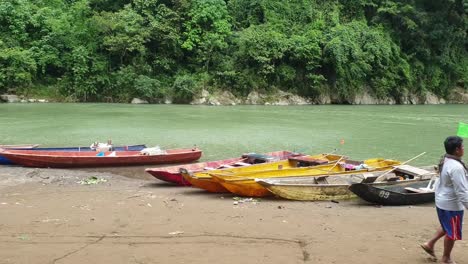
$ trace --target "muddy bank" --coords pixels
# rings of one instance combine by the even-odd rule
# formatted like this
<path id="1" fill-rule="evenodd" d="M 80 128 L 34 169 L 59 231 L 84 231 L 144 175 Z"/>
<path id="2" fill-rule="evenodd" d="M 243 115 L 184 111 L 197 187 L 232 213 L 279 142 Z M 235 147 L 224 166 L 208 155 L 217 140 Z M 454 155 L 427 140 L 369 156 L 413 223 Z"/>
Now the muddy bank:
<path id="1" fill-rule="evenodd" d="M 373 206 L 359 200 L 332 202 L 300 202 L 269 198 L 234 204 L 233 196 L 228 194 L 208 194 L 195 188 L 173 187 L 151 178 L 146 178 L 139 168 L 128 168 L 118 171 L 104 169 L 78 170 L 34 169 L 15 167 L 0 167 L 0 263 L 165 263 L 384 263 L 434 263 L 419 247 L 419 243 L 429 238 L 437 225 L 434 204 L 414 206 L 390 207 Z M 454 259 L 459 263 L 468 263 L 468 244 L 464 241 L 457 241 L 454 251 Z M 91 177 L 104 180 L 94 184 L 82 184 Z M 443 246 L 439 243 L 436 248 L 439 256 Z"/>

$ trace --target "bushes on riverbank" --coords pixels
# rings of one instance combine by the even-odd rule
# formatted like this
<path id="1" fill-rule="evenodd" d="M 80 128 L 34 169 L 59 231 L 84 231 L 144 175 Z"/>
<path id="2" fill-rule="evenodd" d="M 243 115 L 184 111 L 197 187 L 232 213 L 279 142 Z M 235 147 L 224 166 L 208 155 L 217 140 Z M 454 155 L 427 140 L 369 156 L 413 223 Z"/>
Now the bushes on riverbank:
<path id="1" fill-rule="evenodd" d="M 340 0 L 330 1 L 314 0 L 294 1 L 266 0 L 64 0 L 44 1 L 11 0 L 0 2 L 0 92 L 16 89 L 21 93 L 35 93 L 47 86 L 50 93 L 63 100 L 128 102 L 135 96 L 153 102 L 162 102 L 166 97 L 177 103 L 185 103 L 202 90 L 227 90 L 238 96 L 245 96 L 254 90 L 267 92 L 279 89 L 315 99 L 323 95 L 332 95 L 336 102 L 348 102 L 350 98 L 364 92 L 378 98 L 392 98 L 398 102 L 403 95 L 432 93 L 444 97 L 457 86 L 463 88 L 467 79 L 468 59 L 466 53 L 467 0 L 428 0 L 414 1 Z"/>

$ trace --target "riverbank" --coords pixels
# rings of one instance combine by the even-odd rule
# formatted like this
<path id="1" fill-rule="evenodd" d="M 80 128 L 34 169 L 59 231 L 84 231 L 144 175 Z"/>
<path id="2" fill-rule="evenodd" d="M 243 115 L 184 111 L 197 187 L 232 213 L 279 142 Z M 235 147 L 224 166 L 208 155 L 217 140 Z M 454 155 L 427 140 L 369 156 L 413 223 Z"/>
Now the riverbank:
<path id="1" fill-rule="evenodd" d="M 340 104 L 363 105 L 396 105 L 394 104 L 407 105 L 436 104 L 468 104 L 468 93 L 464 90 L 460 88 L 452 91 L 448 98 L 443 98 L 429 92 L 423 95 L 418 95 L 410 94 L 397 98 L 377 98 L 366 92 L 361 93 L 353 97 L 345 99 L 326 94 L 315 98 L 309 98 L 300 96 L 292 93 L 279 90 L 275 92 L 265 93 L 254 91 L 250 93 L 245 97 L 237 97 L 228 91 L 219 91 L 211 92 L 204 90 L 194 96 L 189 104 L 194 105 L 211 105 L 215 106 L 224 105 L 319 105 Z M 70 102 L 70 98 L 32 98 L 24 95 L 4 94 L 0 96 L 0 102 L 19 103 L 36 103 L 59 102 Z M 139 104 L 149 104 L 149 101 L 141 98 L 134 98 L 130 101 L 124 103 Z M 172 104 L 172 98 L 161 98 L 151 100 L 163 104 Z M 106 97 L 105 103 L 115 102 L 112 98 Z"/>
<path id="2" fill-rule="evenodd" d="M 233 196 L 226 194 L 209 194 L 194 188 L 170 186 L 147 175 L 141 167 L 75 170 L 37 169 L 2 166 L 0 170 L 0 209 L 2 213 L 0 220 L 0 263 L 147 263 L 208 263 L 212 262 L 229 263 L 433 263 L 419 247 L 419 243 L 431 237 L 437 225 L 434 204 L 396 207 L 373 206 L 359 200 L 332 202 L 305 202 L 289 201 L 276 198 L 263 199 L 234 204 Z M 459 263 L 468 263 L 468 242 L 457 241 L 454 251 L 454 259 Z M 436 248 L 438 255 L 443 251 L 440 242 Z"/>

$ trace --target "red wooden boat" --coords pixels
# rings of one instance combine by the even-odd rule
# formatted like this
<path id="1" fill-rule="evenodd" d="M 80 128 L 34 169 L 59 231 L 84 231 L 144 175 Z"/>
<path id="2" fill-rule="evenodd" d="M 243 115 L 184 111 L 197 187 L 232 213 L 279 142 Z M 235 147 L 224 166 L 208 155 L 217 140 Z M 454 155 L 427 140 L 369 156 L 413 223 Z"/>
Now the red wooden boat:
<path id="1" fill-rule="evenodd" d="M 183 163 L 197 161 L 201 156 L 203 151 L 196 149 L 169 149 L 165 150 L 165 154 L 151 155 L 143 155 L 138 151 L 129 151 L 99 152 L 55 151 L 12 150 L 0 150 L 0 155 L 12 161 L 17 164 L 30 167 L 49 167 L 54 168 L 77 167 L 91 167 L 114 166 L 144 165 L 155 164 Z"/>
<path id="2" fill-rule="evenodd" d="M 176 184 L 182 186 L 190 186 L 191 184 L 186 180 L 183 177 L 179 172 L 180 167 L 192 172 L 197 172 L 209 169 L 216 169 L 223 168 L 244 166 L 272 161 L 276 161 L 292 157 L 302 155 L 288 151 L 277 151 L 263 154 L 254 154 L 256 153 L 245 154 L 240 157 L 222 160 L 196 163 L 190 164 L 164 167 L 150 168 L 146 169 L 145 171 L 160 180 Z"/>

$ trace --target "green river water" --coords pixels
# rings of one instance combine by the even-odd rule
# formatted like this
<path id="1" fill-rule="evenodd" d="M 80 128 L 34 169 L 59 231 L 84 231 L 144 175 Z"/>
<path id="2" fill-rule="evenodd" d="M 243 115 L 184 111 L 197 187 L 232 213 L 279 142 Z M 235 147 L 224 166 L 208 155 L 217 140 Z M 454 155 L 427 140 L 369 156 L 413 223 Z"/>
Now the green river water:
<path id="1" fill-rule="evenodd" d="M 343 105 L 297 106 L 221 106 L 159 105 L 99 104 L 52 104 L 0 104 L 0 144 L 12 144 L 37 143 L 43 146 L 88 146 L 95 141 L 106 142 L 110 137 L 115 145 L 144 144 L 151 146 L 159 145 L 163 148 L 181 148 L 197 146 L 204 151 L 202 160 L 213 160 L 234 157 L 246 152 L 263 152 L 279 150 L 292 150 L 312 154 L 336 151 L 356 159 L 376 157 L 394 158 L 405 161 L 423 152 L 428 153 L 409 164 L 422 165 L 435 164 L 444 152 L 443 141 L 447 136 L 456 134 L 458 122 L 468 122 L 468 106 L 462 105 L 357 106 Z"/>

